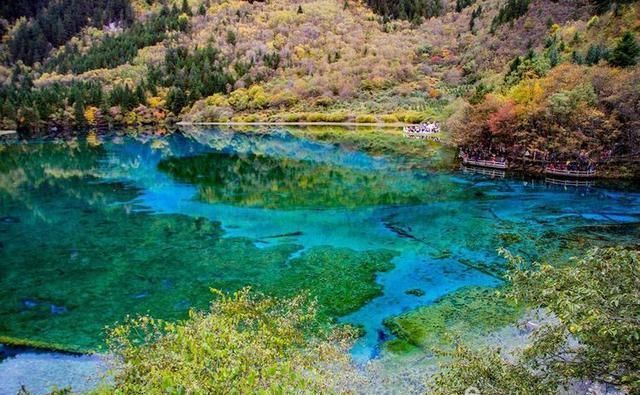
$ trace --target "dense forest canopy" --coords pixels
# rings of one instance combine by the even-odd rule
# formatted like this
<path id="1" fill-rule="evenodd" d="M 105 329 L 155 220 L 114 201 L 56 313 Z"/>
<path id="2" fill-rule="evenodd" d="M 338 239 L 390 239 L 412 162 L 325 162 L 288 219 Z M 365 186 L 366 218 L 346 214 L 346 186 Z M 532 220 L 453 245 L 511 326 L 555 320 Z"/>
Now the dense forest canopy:
<path id="1" fill-rule="evenodd" d="M 423 17 L 432 17 L 440 15 L 444 10 L 444 3 L 440 0 L 366 0 L 367 4 L 376 12 L 379 14 L 389 18 L 397 18 L 409 20 L 419 20 Z"/>
<path id="2" fill-rule="evenodd" d="M 133 22 L 133 11 L 128 0 L 61 0 L 51 2 L 44 8 L 40 9 L 31 20 L 19 22 L 8 43 L 8 54 L 12 62 L 21 61 L 27 65 L 31 65 L 46 58 L 50 50 L 63 44 L 81 31 L 86 26 L 102 27 L 112 23 L 127 25 Z"/>
<path id="3" fill-rule="evenodd" d="M 45 70 L 61 73 L 73 72 L 77 74 L 92 70 L 104 68 L 113 68 L 126 63 L 134 59 L 139 49 L 153 45 L 164 40 L 171 31 L 183 31 L 188 25 L 179 21 L 180 11 L 176 8 L 165 7 L 157 14 L 152 15 L 144 21 L 136 22 L 128 29 L 119 34 L 111 35 L 106 35 L 98 42 L 93 45 L 85 52 L 81 52 L 77 44 L 67 43 L 62 51 L 48 59 L 45 64 Z"/>
<path id="4" fill-rule="evenodd" d="M 25 17 L 29 18 L 33 17 L 51 1 L 49 0 L 17 0 L 15 1 L 7 1 L 0 4 L 0 18 L 4 18 L 10 22 L 13 22 L 20 17 Z"/>

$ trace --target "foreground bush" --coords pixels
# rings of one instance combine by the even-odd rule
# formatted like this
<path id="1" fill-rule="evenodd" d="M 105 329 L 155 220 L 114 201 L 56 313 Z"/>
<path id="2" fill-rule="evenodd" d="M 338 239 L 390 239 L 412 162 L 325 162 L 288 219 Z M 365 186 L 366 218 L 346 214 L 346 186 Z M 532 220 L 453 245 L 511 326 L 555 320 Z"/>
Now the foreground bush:
<path id="1" fill-rule="evenodd" d="M 207 312 L 191 312 L 188 320 L 176 323 L 158 321 L 148 317 L 137 318 L 111 330 L 108 344 L 119 362 L 113 387 L 105 393 L 330 393 L 354 390 L 362 376 L 353 370 L 347 350 L 355 333 L 349 329 L 327 331 L 317 327 L 316 306 L 302 295 L 288 300 L 252 294 L 246 289 L 231 295 L 221 294 Z M 528 263 L 506 254 L 512 265 L 509 296 L 536 308 L 546 309 L 553 318 L 535 331 L 531 342 L 521 353 L 507 357 L 497 349 L 475 350 L 460 344 L 446 355 L 442 369 L 431 379 L 429 393 L 442 394 L 464 393 L 473 387 L 483 394 L 552 394 L 581 380 L 613 385 L 628 393 L 640 393 L 640 366 L 637 357 L 640 353 L 640 252 L 619 248 L 592 250 L 577 262 L 557 267 Z"/>
<path id="2" fill-rule="evenodd" d="M 558 387 L 556 382 L 545 380 L 535 375 L 523 364 L 516 362 L 509 362 L 502 357 L 499 350 L 485 349 L 473 349 L 461 343 L 452 352 L 446 353 L 451 360 L 440 373 L 434 376 L 430 393 L 437 395 L 443 395 L 477 393 L 485 395 L 498 395 L 511 394 L 530 395 L 555 394 Z M 475 393 L 473 389 L 479 390 Z"/>
<path id="3" fill-rule="evenodd" d="M 191 311 L 188 320 L 175 323 L 160 321 L 146 316 L 130 320 L 111 330 L 108 342 L 111 351 L 121 363 L 116 371 L 114 388 L 107 389 L 107 393 L 189 393 L 193 394 L 236 393 L 270 393 L 331 392 L 339 372 L 348 371 L 349 359 L 346 350 L 354 334 L 348 328 L 329 332 L 316 328 L 316 307 L 303 296 L 287 299 L 279 299 L 252 294 L 247 288 L 231 295 L 220 294 L 207 312 Z"/>
<path id="4" fill-rule="evenodd" d="M 593 250 L 572 264 L 560 267 L 537 264 L 528 265 L 523 260 L 506 255 L 514 267 L 510 275 L 512 286 L 511 297 L 525 301 L 534 307 L 545 308 L 558 319 L 542 326 L 533 333 L 533 341 L 515 361 L 504 360 L 498 350 L 474 351 L 460 345 L 450 356 L 451 360 L 436 377 L 433 384 L 438 393 L 460 393 L 473 386 L 483 394 L 520 393 L 525 394 L 555 393 L 559 386 L 566 386 L 577 380 L 593 381 L 613 385 L 629 393 L 640 394 L 640 283 L 640 252 L 619 248 Z"/>

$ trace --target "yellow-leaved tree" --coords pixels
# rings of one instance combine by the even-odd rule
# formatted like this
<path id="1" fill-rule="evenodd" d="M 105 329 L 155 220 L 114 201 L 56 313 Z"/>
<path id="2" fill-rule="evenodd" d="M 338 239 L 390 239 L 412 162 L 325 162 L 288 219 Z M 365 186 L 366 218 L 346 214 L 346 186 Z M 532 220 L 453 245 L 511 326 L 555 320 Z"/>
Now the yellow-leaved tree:
<path id="1" fill-rule="evenodd" d="M 98 110 L 96 107 L 92 106 L 87 106 L 89 107 L 86 107 L 84 112 L 84 116 L 88 124 L 92 126 L 96 124 L 96 114 Z"/>

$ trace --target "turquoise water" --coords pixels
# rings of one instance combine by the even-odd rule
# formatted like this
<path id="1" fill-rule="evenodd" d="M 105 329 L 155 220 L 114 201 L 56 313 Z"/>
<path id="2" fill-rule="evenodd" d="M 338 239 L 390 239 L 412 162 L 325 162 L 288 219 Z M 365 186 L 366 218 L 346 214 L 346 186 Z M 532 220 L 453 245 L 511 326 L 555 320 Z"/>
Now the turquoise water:
<path id="1" fill-rule="evenodd" d="M 45 141 L 1 146 L 0 160 L 0 335 L 80 350 L 100 348 L 104 327 L 124 318 L 125 314 L 148 313 L 167 319 L 183 318 L 190 307 L 204 308 L 211 299 L 210 286 L 230 291 L 248 285 L 267 293 L 285 296 L 307 289 L 319 300 L 322 317 L 363 326 L 365 332 L 352 351 L 361 362 L 377 355 L 389 335 L 381 322 L 386 318 L 432 302 L 466 285 L 498 286 L 504 263 L 495 250 L 501 246 L 529 258 L 562 258 L 594 245 L 635 242 L 640 232 L 640 192 L 627 189 L 566 188 L 529 180 L 490 178 L 480 175 L 438 171 L 433 160 L 411 160 L 390 156 L 375 156 L 340 145 L 300 138 L 282 130 L 269 133 L 234 133 L 227 130 L 194 130 L 163 137 L 106 135 L 97 147 L 81 141 Z M 413 288 L 425 292 L 421 297 L 405 292 Z"/>

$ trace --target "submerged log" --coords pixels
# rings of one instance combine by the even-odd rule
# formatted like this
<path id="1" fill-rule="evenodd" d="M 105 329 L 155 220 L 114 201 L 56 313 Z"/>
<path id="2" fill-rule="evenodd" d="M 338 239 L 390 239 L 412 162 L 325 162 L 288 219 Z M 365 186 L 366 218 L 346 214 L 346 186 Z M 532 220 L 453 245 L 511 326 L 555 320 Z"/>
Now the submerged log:
<path id="1" fill-rule="evenodd" d="M 302 236 L 304 232 L 300 231 L 294 231 L 294 232 L 279 234 L 268 236 L 263 237 L 260 239 L 269 239 L 278 238 L 293 237 Z"/>

